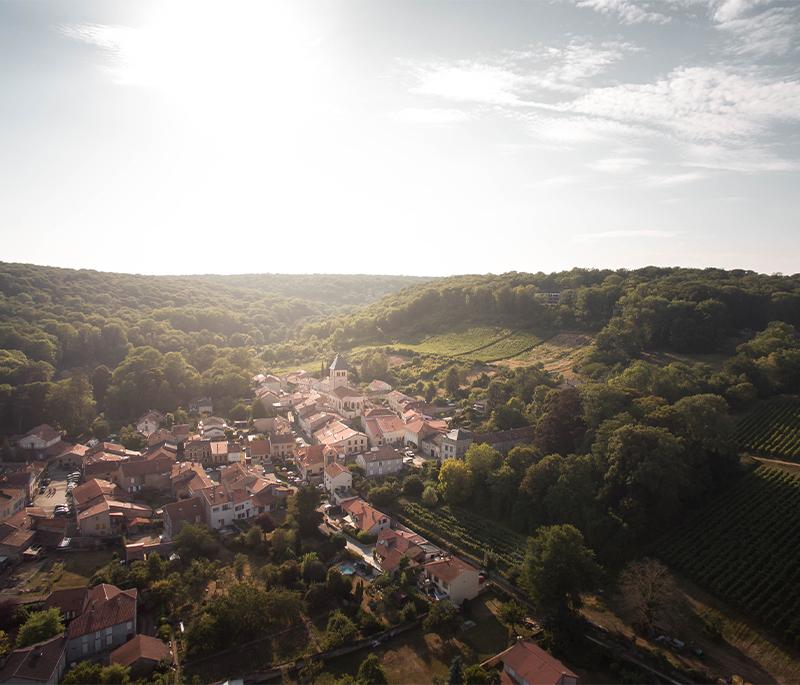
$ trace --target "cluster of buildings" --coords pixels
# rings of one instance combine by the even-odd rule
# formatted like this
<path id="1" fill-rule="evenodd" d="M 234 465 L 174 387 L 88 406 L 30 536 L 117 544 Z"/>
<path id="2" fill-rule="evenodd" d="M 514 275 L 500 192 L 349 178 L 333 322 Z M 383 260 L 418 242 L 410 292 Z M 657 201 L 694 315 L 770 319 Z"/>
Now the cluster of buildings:
<path id="1" fill-rule="evenodd" d="M 375 380 L 359 390 L 350 385 L 350 367 L 345 358 L 339 353 L 329 368 L 328 376 L 320 380 L 302 371 L 291 373 L 284 377 L 260 374 L 253 379 L 256 398 L 262 402 L 267 410 L 279 418 L 285 418 L 297 433 L 295 455 L 284 453 L 281 457 L 299 456 L 307 445 L 317 445 L 334 450 L 349 463 L 354 458 L 369 475 L 389 475 L 402 467 L 402 457 L 397 467 L 384 448 L 414 448 L 431 459 L 462 458 L 471 443 L 488 443 L 505 454 L 514 445 L 529 441 L 533 437 L 532 428 L 477 434 L 461 429 L 450 429 L 448 420 L 444 415 L 453 408 L 432 405 L 393 389 L 385 381 Z M 368 456 L 379 451 L 379 456 Z"/>
<path id="2" fill-rule="evenodd" d="M 375 539 L 371 560 L 381 571 L 392 574 L 404 568 L 414 568 L 419 570 L 419 582 L 421 590 L 436 600 L 447 599 L 457 606 L 476 597 L 482 589 L 484 577 L 475 567 L 459 558 L 445 552 L 419 534 L 401 524 L 360 498 L 350 498 L 341 503 L 342 516 L 341 523 L 345 530 Z"/>
<path id="3" fill-rule="evenodd" d="M 60 682 L 67 666 L 85 660 L 101 660 L 130 667 L 132 678 L 147 678 L 157 666 L 173 664 L 173 655 L 169 645 L 157 638 L 138 633 L 137 617 L 139 596 L 136 589 L 123 590 L 111 584 L 100 584 L 93 587 L 73 588 L 54 590 L 38 606 L 43 609 L 57 608 L 65 624 L 65 632 L 28 647 L 12 650 L 0 664 L 0 683 L 55 685 Z"/>

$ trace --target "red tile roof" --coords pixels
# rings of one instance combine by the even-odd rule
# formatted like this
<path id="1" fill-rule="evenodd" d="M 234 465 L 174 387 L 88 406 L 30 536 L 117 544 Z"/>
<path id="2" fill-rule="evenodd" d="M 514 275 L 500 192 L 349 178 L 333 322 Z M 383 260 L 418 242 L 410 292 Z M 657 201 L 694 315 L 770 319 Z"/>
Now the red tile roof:
<path id="1" fill-rule="evenodd" d="M 80 509 L 85 505 L 90 502 L 105 495 L 112 496 L 117 490 L 117 486 L 109 481 L 93 478 L 72 490 L 72 497 L 75 504 L 76 508 Z"/>
<path id="2" fill-rule="evenodd" d="M 346 387 L 341 387 L 341 386 L 334 389 L 331 393 L 340 399 L 351 398 L 356 398 L 364 396 L 362 392 Z"/>
<path id="3" fill-rule="evenodd" d="M 62 435 L 56 430 L 48 424 L 41 424 L 28 431 L 23 437 L 35 436 L 47 442 Z"/>
<path id="4" fill-rule="evenodd" d="M 557 685 L 564 676 L 577 679 L 577 675 L 562 663 L 531 641 L 521 640 L 503 652 L 499 654 L 490 661 L 502 661 L 505 667 L 513 670 L 517 677 L 511 677 L 510 682 L 519 683 L 523 681 L 529 685 Z M 505 675 L 510 675 L 507 671 L 503 671 Z"/>
<path id="5" fill-rule="evenodd" d="M 45 683 L 56 680 L 60 673 L 56 672 L 66 648 L 66 639 L 62 633 L 50 639 L 30 646 L 12 651 L 0 671 L 0 682 L 5 683 L 10 682 L 19 683 L 23 682 L 36 683 Z"/>
<path id="6" fill-rule="evenodd" d="M 135 621 L 138 593 L 136 588 L 123 591 L 115 586 L 107 584 L 101 584 L 90 589 L 88 594 L 86 606 L 82 614 L 69 624 L 67 634 L 70 639 L 95 632 L 122 623 Z"/>
<path id="7" fill-rule="evenodd" d="M 63 614 L 73 613 L 76 616 L 82 612 L 87 596 L 88 590 L 85 586 L 75 588 L 66 588 L 54 590 L 48 595 L 44 601 L 44 607 L 49 608 L 57 607 Z"/>
<path id="8" fill-rule="evenodd" d="M 204 514 L 201 499 L 194 497 L 192 498 L 170 503 L 163 507 L 164 516 L 169 518 L 173 525 L 177 522 L 191 522 L 202 521 Z"/>
<path id="9" fill-rule="evenodd" d="M 433 560 L 424 564 L 424 568 L 437 577 L 450 583 L 464 573 L 472 573 L 477 574 L 478 572 L 475 568 L 463 561 L 457 557 L 448 557 L 448 558 Z"/>
<path id="10" fill-rule="evenodd" d="M 375 509 L 363 500 L 359 498 L 355 498 L 341 503 L 341 508 L 349 514 L 355 521 L 360 531 L 367 532 L 384 519 L 388 519 L 387 515 Z"/>
<path id="11" fill-rule="evenodd" d="M 167 644 L 157 638 L 138 634 L 130 640 L 111 652 L 109 659 L 111 664 L 115 663 L 130 666 L 140 660 L 153 661 L 151 662 L 171 661 L 171 653 Z"/>

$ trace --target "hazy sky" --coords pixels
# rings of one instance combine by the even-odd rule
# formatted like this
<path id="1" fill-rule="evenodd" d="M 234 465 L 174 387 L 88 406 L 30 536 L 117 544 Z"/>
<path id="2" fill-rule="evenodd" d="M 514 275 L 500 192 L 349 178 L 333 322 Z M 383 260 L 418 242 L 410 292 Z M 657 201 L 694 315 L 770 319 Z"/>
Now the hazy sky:
<path id="1" fill-rule="evenodd" d="M 800 271 L 800 2 L 759 0 L 454 0 L 305 0 L 207 3 L 0 0 L 0 225 L 3 260 L 143 273 L 338 272 L 441 274 L 647 265 L 723 266 L 790 273 Z"/>

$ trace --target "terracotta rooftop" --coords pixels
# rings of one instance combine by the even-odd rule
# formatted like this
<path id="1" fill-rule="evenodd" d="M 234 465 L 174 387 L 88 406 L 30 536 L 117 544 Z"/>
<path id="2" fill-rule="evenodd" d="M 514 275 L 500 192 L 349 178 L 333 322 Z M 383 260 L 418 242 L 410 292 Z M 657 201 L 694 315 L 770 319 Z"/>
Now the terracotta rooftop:
<path id="1" fill-rule="evenodd" d="M 29 430 L 23 437 L 35 436 L 47 442 L 53 439 L 61 437 L 61 434 L 51 426 L 47 424 L 41 424 Z"/>
<path id="2" fill-rule="evenodd" d="M 113 651 L 109 657 L 110 663 L 116 663 L 128 666 L 132 665 L 141 659 L 156 662 L 171 660 L 171 653 L 167 644 L 161 640 L 147 635 L 138 634 L 130 640 Z"/>
<path id="3" fill-rule="evenodd" d="M 66 647 L 66 637 L 61 634 L 47 640 L 27 647 L 14 650 L 9 654 L 5 663 L 0 670 L 0 683 L 42 683 L 55 682 L 58 675 L 57 671 L 59 663 Z"/>
<path id="4" fill-rule="evenodd" d="M 87 597 L 88 589 L 85 587 L 78 587 L 74 588 L 66 588 L 53 590 L 44 601 L 44 607 L 49 608 L 57 607 L 63 614 L 73 613 L 78 616 L 82 611 Z"/>
<path id="5" fill-rule="evenodd" d="M 383 519 L 388 519 L 387 515 L 379 511 L 360 498 L 355 498 L 341 503 L 341 508 L 351 516 L 360 530 L 365 532 L 369 530 Z"/>
<path id="6" fill-rule="evenodd" d="M 577 679 L 577 675 L 562 663 L 531 641 L 521 640 L 512 646 L 489 660 L 489 664 L 500 662 L 513 671 L 514 676 L 504 670 L 503 675 L 507 677 L 505 682 L 514 684 L 541 685 L 556 685 L 561 682 L 564 676 Z"/>
<path id="7" fill-rule="evenodd" d="M 449 582 L 453 581 L 464 573 L 479 573 L 476 569 L 457 557 L 448 557 L 448 558 L 433 560 L 424 564 L 424 568 L 437 577 Z"/>
<path id="8" fill-rule="evenodd" d="M 135 621 L 138 593 L 136 588 L 123 591 L 115 586 L 107 584 L 101 584 L 90 589 L 88 594 L 86 606 L 83 613 L 70 623 L 66 633 L 70 639 L 95 632 L 115 625 Z"/>

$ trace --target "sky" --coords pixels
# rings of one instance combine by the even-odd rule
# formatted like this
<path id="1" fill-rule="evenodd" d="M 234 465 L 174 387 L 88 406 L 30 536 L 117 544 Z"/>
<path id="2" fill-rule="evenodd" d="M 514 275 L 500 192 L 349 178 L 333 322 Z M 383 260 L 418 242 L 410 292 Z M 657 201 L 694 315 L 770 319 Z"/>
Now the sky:
<path id="1" fill-rule="evenodd" d="M 156 2 L 0 0 L 0 260 L 136 273 L 395 273 L 427 275 L 668 265 L 751 269 L 762 272 L 800 273 L 800 4 L 795 0 L 293 0 Z"/>

